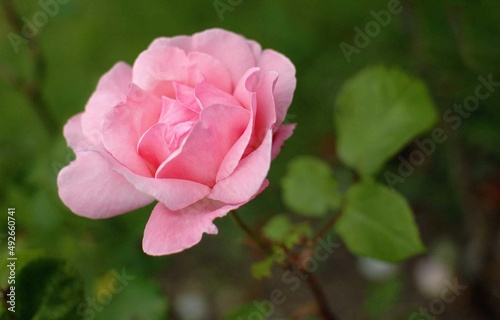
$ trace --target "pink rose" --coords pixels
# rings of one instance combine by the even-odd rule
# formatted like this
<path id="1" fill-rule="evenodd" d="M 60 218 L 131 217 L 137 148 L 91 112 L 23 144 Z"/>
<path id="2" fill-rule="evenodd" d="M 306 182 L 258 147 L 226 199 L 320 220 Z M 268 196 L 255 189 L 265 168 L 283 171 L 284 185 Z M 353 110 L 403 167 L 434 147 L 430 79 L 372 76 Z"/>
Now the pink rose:
<path id="1" fill-rule="evenodd" d="M 157 39 L 137 58 L 132 67 L 120 61 L 101 78 L 84 111 L 71 118 L 64 127 L 65 139 L 76 154 L 76 159 L 60 171 L 58 178 L 59 195 L 64 203 L 76 214 L 95 219 L 112 217 L 158 201 L 145 228 L 143 243 L 143 250 L 150 255 L 163 255 L 179 252 L 193 246 L 201 240 L 203 233 L 216 234 L 218 230 L 212 221 L 249 202 L 269 184 L 266 178 L 272 160 L 277 156 L 283 143 L 292 133 L 294 126 L 282 124 L 292 99 L 296 83 L 294 66 L 286 57 L 270 49 L 262 51 L 260 45 L 239 35 L 221 29 L 212 29 L 190 36 Z"/>

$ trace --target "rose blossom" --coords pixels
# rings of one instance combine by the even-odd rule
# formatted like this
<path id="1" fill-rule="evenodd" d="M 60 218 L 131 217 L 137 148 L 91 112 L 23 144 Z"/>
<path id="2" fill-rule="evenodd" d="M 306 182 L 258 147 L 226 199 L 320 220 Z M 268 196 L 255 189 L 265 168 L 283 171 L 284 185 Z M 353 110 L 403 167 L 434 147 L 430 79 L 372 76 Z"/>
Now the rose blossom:
<path id="1" fill-rule="evenodd" d="M 234 33 L 219 29 L 213 29 L 189 36 L 156 39 L 135 61 L 132 67 L 120 61 L 101 78 L 84 111 L 72 117 L 64 127 L 64 136 L 76 155 L 76 159 L 60 171 L 58 178 L 59 195 L 64 203 L 76 214 L 95 219 L 112 217 L 158 201 L 145 228 L 143 243 L 143 250 L 150 255 L 163 255 L 179 252 L 196 244 L 201 240 L 203 233 L 216 234 L 218 230 L 212 221 L 249 202 L 269 184 L 266 178 L 271 162 L 278 154 L 283 143 L 292 133 L 294 126 L 282 124 L 292 99 L 296 83 L 294 66 L 286 57 L 273 50 L 262 50 L 259 44 Z"/>

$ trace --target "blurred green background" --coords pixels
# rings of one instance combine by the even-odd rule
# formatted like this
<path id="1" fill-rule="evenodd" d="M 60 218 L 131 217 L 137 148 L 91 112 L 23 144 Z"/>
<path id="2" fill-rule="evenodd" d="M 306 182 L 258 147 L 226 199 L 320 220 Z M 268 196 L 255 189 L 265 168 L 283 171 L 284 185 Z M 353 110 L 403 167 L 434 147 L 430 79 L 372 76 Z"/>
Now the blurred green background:
<path id="1" fill-rule="evenodd" d="M 406 319 L 421 307 L 429 307 L 434 298 L 431 279 L 456 276 L 469 287 L 455 302 L 446 305 L 439 319 L 500 319 L 500 87 L 474 111 L 467 116 L 456 130 L 442 119 L 446 111 L 475 93 L 479 76 L 500 81 L 500 5 L 494 1 L 482 1 L 481 5 L 465 1 L 401 1 L 402 11 L 391 16 L 391 21 L 368 39 L 369 43 L 346 59 L 340 43 L 354 44 L 357 28 L 364 30 L 368 23 L 375 20 L 372 11 L 386 10 L 392 1 L 261 0 L 221 1 L 229 10 L 218 13 L 213 1 L 95 1 L 69 0 L 64 2 L 30 42 L 20 44 L 16 53 L 7 35 L 12 32 L 4 12 L 0 12 L 0 185 L 1 223 L 3 229 L 7 207 L 15 207 L 17 216 L 17 250 L 26 257 L 47 256 L 65 259 L 75 266 L 85 281 L 86 297 L 96 299 L 122 271 L 134 278 L 105 304 L 90 306 L 95 312 L 86 314 L 87 319 L 222 319 L 250 301 L 268 299 L 272 289 L 282 288 L 288 299 L 276 309 L 272 318 L 306 318 L 315 306 L 305 285 L 292 293 L 280 279 L 278 270 L 276 279 L 257 281 L 252 278 L 249 265 L 261 257 L 245 243 L 243 234 L 229 218 L 216 220 L 219 236 L 205 236 L 199 245 L 182 253 L 162 258 L 146 256 L 141 249 L 142 232 L 153 205 L 110 220 L 92 221 L 73 215 L 58 199 L 56 184 L 57 172 L 74 158 L 62 136 L 62 127 L 66 120 L 83 109 L 100 76 L 120 59 L 131 64 L 155 37 L 191 34 L 212 27 L 224 28 L 256 40 L 265 48 L 272 48 L 288 56 L 296 64 L 298 84 L 287 122 L 298 123 L 296 131 L 274 163 L 269 176 L 271 185 L 263 194 L 240 210 L 241 217 L 257 230 L 273 215 L 288 212 L 281 200 L 280 182 L 292 157 L 305 154 L 316 155 L 338 168 L 333 122 L 334 102 L 341 85 L 351 76 L 365 67 L 376 64 L 396 66 L 425 81 L 439 110 L 439 124 L 450 137 L 413 174 L 395 187 L 408 198 L 414 210 L 428 253 L 396 266 L 376 266 L 354 257 L 342 246 L 326 261 L 320 265 L 319 274 L 332 307 L 342 319 Z M 40 80 L 42 98 L 55 121 L 42 121 L 20 83 Z M 42 8 L 39 1 L 13 1 L 20 15 L 29 21 Z M 28 46 L 36 43 L 46 64 L 43 78 L 37 79 L 37 67 Z M 0 242 L 2 257 L 7 253 L 4 230 Z M 0 286 L 5 287 L 5 268 L 0 265 Z M 339 167 L 336 173 L 343 180 L 351 173 Z M 419 147 L 412 143 L 401 154 L 406 156 Z M 389 166 L 396 173 L 399 162 L 395 158 Z M 373 273 L 380 268 L 390 270 L 381 276 Z"/>

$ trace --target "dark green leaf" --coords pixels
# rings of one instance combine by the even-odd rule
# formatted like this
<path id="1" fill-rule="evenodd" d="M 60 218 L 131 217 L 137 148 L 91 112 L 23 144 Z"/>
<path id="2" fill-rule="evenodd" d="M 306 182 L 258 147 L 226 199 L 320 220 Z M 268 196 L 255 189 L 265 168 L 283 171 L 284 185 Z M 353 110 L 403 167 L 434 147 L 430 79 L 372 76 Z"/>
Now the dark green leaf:
<path id="1" fill-rule="evenodd" d="M 27 265 L 19 272 L 16 289 L 16 316 L 20 319 L 29 319 L 36 320 L 49 319 L 54 320 L 81 319 L 82 313 L 78 311 L 78 307 L 84 300 L 84 287 L 83 282 L 76 269 L 63 260 L 48 258 L 33 261 Z"/>

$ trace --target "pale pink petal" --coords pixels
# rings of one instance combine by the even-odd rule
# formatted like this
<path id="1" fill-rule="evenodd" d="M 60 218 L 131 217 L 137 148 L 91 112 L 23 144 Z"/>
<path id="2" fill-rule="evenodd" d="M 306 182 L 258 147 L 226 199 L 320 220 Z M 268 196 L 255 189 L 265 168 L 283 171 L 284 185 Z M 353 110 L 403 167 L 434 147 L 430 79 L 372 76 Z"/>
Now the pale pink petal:
<path id="1" fill-rule="evenodd" d="M 235 209 L 241 205 L 226 205 L 219 202 L 203 200 L 183 210 L 174 211 L 170 210 L 161 203 L 157 204 L 153 211 L 145 229 L 143 241 L 143 249 L 145 253 L 155 256 L 171 254 L 183 251 L 195 245 L 202 239 L 203 233 L 212 234 L 217 234 L 219 229 L 212 223 L 215 218 L 224 216 L 231 210 Z"/>
<path id="2" fill-rule="evenodd" d="M 159 179 L 137 175 L 119 163 L 116 159 L 108 157 L 108 161 L 113 170 L 122 175 L 138 190 L 153 197 L 167 206 L 170 210 L 178 210 L 186 207 L 204 198 L 209 194 L 210 190 L 208 186 L 195 182 L 187 180 L 173 179 Z"/>
<path id="3" fill-rule="evenodd" d="M 218 170 L 216 178 L 216 182 L 226 178 L 234 172 L 240 161 L 247 146 L 251 136 L 253 129 L 253 119 L 251 116 L 250 119 L 245 130 L 238 140 L 234 144 L 225 156 Z"/>
<path id="4" fill-rule="evenodd" d="M 276 106 L 276 121 L 274 129 L 275 131 L 285 118 L 288 108 L 292 101 L 294 92 L 296 85 L 295 68 L 292 62 L 285 56 L 273 50 L 268 49 L 263 51 L 258 63 L 258 65 L 263 72 L 271 71 L 275 71 L 280 74 L 274 89 L 274 98 Z"/>
<path id="5" fill-rule="evenodd" d="M 256 103 L 255 87 L 257 82 L 257 80 L 259 73 L 260 68 L 250 68 L 245 74 L 239 81 L 236 86 L 234 96 L 239 101 L 241 106 L 242 106 L 248 110 L 252 110 L 255 109 Z M 254 115 L 255 113 L 253 110 L 252 112 Z"/>
<path id="6" fill-rule="evenodd" d="M 273 136 L 272 153 L 272 160 L 273 160 L 278 156 L 285 141 L 292 135 L 294 130 L 296 126 L 296 124 L 289 124 L 285 125 L 281 125 L 278 129 L 274 134 Z"/>
<path id="7" fill-rule="evenodd" d="M 224 158 L 217 174 L 216 181 L 217 182 L 228 177 L 235 169 L 241 160 L 250 140 L 252 133 L 253 133 L 254 121 L 252 116 L 243 134 L 231 148 Z M 238 99 L 241 105 L 247 109 L 252 111 L 252 114 L 256 109 L 256 94 L 253 92 L 254 84 L 257 79 L 259 70 L 254 68 L 249 70 L 236 86 L 235 95 Z"/>
<path id="8" fill-rule="evenodd" d="M 162 97 L 162 106 L 160 115 L 158 121 L 167 125 L 167 129 L 170 130 L 175 126 L 180 123 L 197 121 L 199 118 L 199 114 L 186 106 L 177 100 L 171 99 L 167 97 Z"/>
<path id="9" fill-rule="evenodd" d="M 255 119 L 255 127 L 257 131 L 266 130 L 272 127 L 276 120 L 276 108 L 274 98 L 273 91 L 278 80 L 279 74 L 273 71 L 271 71 L 263 74 L 257 85 L 256 89 L 255 89 L 257 101 L 257 111 Z"/>
<path id="10" fill-rule="evenodd" d="M 140 139 L 137 147 L 137 151 L 140 156 L 148 163 L 155 172 L 157 167 L 170 155 L 167 142 L 165 140 L 167 125 L 163 123 L 157 123 L 145 132 Z"/>
<path id="11" fill-rule="evenodd" d="M 124 104 L 117 106 L 109 111 L 106 115 L 102 131 L 102 137 L 105 148 L 116 159 L 122 164 L 137 174 L 145 176 L 151 176 L 151 173 L 146 162 L 140 156 L 137 151 L 137 146 L 142 134 L 158 121 L 161 107 L 161 103 L 159 98 L 144 91 L 134 85 L 131 92 L 142 92 L 140 101 L 132 99 L 128 99 Z M 136 99 L 137 94 L 133 95 Z"/>
<path id="12" fill-rule="evenodd" d="M 272 127 L 276 120 L 276 111 L 273 93 L 273 90 L 277 80 L 278 74 L 274 70 L 263 74 L 262 73 L 255 89 L 257 104 L 256 102 L 255 112 L 254 127 L 251 139 L 243 156 L 245 156 L 253 151 L 260 146 L 261 143 L 268 131 Z"/>
<path id="13" fill-rule="evenodd" d="M 218 104 L 228 106 L 240 106 L 239 102 L 234 96 L 227 93 L 221 90 L 210 83 L 206 81 L 203 81 L 197 85 L 195 89 L 195 95 L 198 100 L 203 108 L 214 105 Z"/>
<path id="14" fill-rule="evenodd" d="M 164 95 L 169 97 L 173 97 L 174 89 L 173 81 L 189 86 L 193 87 L 198 83 L 205 79 L 226 92 L 232 92 L 233 82 L 227 68 L 218 61 L 209 55 L 202 52 L 192 52 L 188 54 L 182 50 L 178 48 L 166 46 L 159 46 L 149 49 L 140 54 L 136 60 L 133 67 L 133 82 L 145 89 L 153 91 L 159 96 Z"/>
<path id="15" fill-rule="evenodd" d="M 240 35 L 221 29 L 211 29 L 193 35 L 192 40 L 192 46 L 190 51 L 197 51 L 205 53 L 213 57 L 224 65 L 228 70 L 235 85 L 248 69 L 256 66 L 256 61 L 254 58 L 253 48 L 251 48 L 246 39 Z"/>
<path id="16" fill-rule="evenodd" d="M 171 38 L 165 37 L 161 37 L 154 40 L 150 45 L 148 49 L 153 49 L 155 48 L 164 46 L 177 47 L 185 51 L 185 52 L 189 52 L 192 51 L 192 40 L 191 36 L 182 35 L 180 36 L 176 36 Z"/>
<path id="17" fill-rule="evenodd" d="M 255 61 L 259 61 L 260 57 L 262 53 L 262 49 L 260 45 L 260 44 L 253 40 L 247 40 L 247 42 L 252 51 L 253 55 L 254 55 Z"/>
<path id="18" fill-rule="evenodd" d="M 265 179 L 270 168 L 272 139 L 272 132 L 270 129 L 261 145 L 253 152 L 243 159 L 233 173 L 227 178 L 217 182 L 209 196 L 210 199 L 217 200 L 225 203 L 232 204 L 240 203 L 246 201 L 256 195 Z"/>
<path id="19" fill-rule="evenodd" d="M 213 186 L 215 182 L 216 176 L 221 163 L 228 151 L 243 133 L 250 118 L 249 112 L 241 107 L 231 107 L 220 105 L 214 105 L 204 109 L 200 114 L 201 118 L 194 126 L 186 139 L 184 144 L 178 151 L 173 153 L 160 167 L 157 172 L 156 178 L 182 179 L 199 182 L 208 186 Z"/>
<path id="20" fill-rule="evenodd" d="M 188 59 L 186 53 L 182 50 L 178 48 L 165 46 L 159 46 L 142 52 L 135 61 L 133 67 L 133 82 L 145 90 L 152 91 L 159 96 L 167 96 L 173 99 L 175 92 L 172 81 L 176 81 L 185 85 L 189 85 L 188 80 L 197 82 L 203 80 L 203 75 L 199 73 L 188 75 L 187 71 Z"/>
<path id="21" fill-rule="evenodd" d="M 202 74 L 204 79 L 220 89 L 228 93 L 233 93 L 233 81 L 226 66 L 222 64 L 211 56 L 201 52 L 191 52 L 188 54 L 189 64 L 187 67 L 190 77 L 199 73 Z M 195 77 L 193 81 L 188 80 L 188 83 L 192 86 L 199 82 L 199 78 Z"/>
<path id="22" fill-rule="evenodd" d="M 188 108 L 195 112 L 199 113 L 201 110 L 201 106 L 199 102 L 195 97 L 194 90 L 194 88 L 186 86 L 176 82 L 174 82 L 175 96 L 178 102 L 179 102 Z"/>
<path id="23" fill-rule="evenodd" d="M 90 98 L 85 108 L 85 111 L 82 116 L 82 128 L 85 135 L 92 144 L 100 144 L 100 131 L 104 116 L 109 110 L 124 100 L 129 90 L 129 85 L 131 81 L 132 75 L 131 67 L 127 64 L 123 62 L 119 62 L 112 67 L 108 72 L 101 77 L 95 91 Z"/>
<path id="24" fill-rule="evenodd" d="M 112 217 L 144 206 L 152 202 L 154 198 L 139 191 L 121 175 L 111 170 L 110 169 L 104 157 L 99 152 L 82 152 L 77 154 L 76 160 L 72 162 L 60 171 L 57 180 L 60 198 L 73 212 L 79 215 L 95 219 Z"/>
<path id="25" fill-rule="evenodd" d="M 92 147 L 91 143 L 86 137 L 83 133 L 82 128 L 82 117 L 83 113 L 79 113 L 68 120 L 64 126 L 63 130 L 63 134 L 66 140 L 69 147 L 76 151 L 79 150 L 84 150 Z"/>
<path id="26" fill-rule="evenodd" d="M 254 41 L 246 39 L 238 34 L 224 30 L 215 28 L 194 34 L 192 37 L 188 36 L 181 36 L 170 38 L 157 38 L 149 47 L 149 49 L 156 49 L 166 47 L 176 47 L 181 49 L 188 53 L 193 52 L 201 52 L 213 57 L 220 62 L 223 67 L 229 71 L 233 84 L 237 83 L 247 70 L 257 65 L 257 60 L 260 56 L 261 50 L 260 45 Z M 220 87 L 222 90 L 228 91 Z"/>

